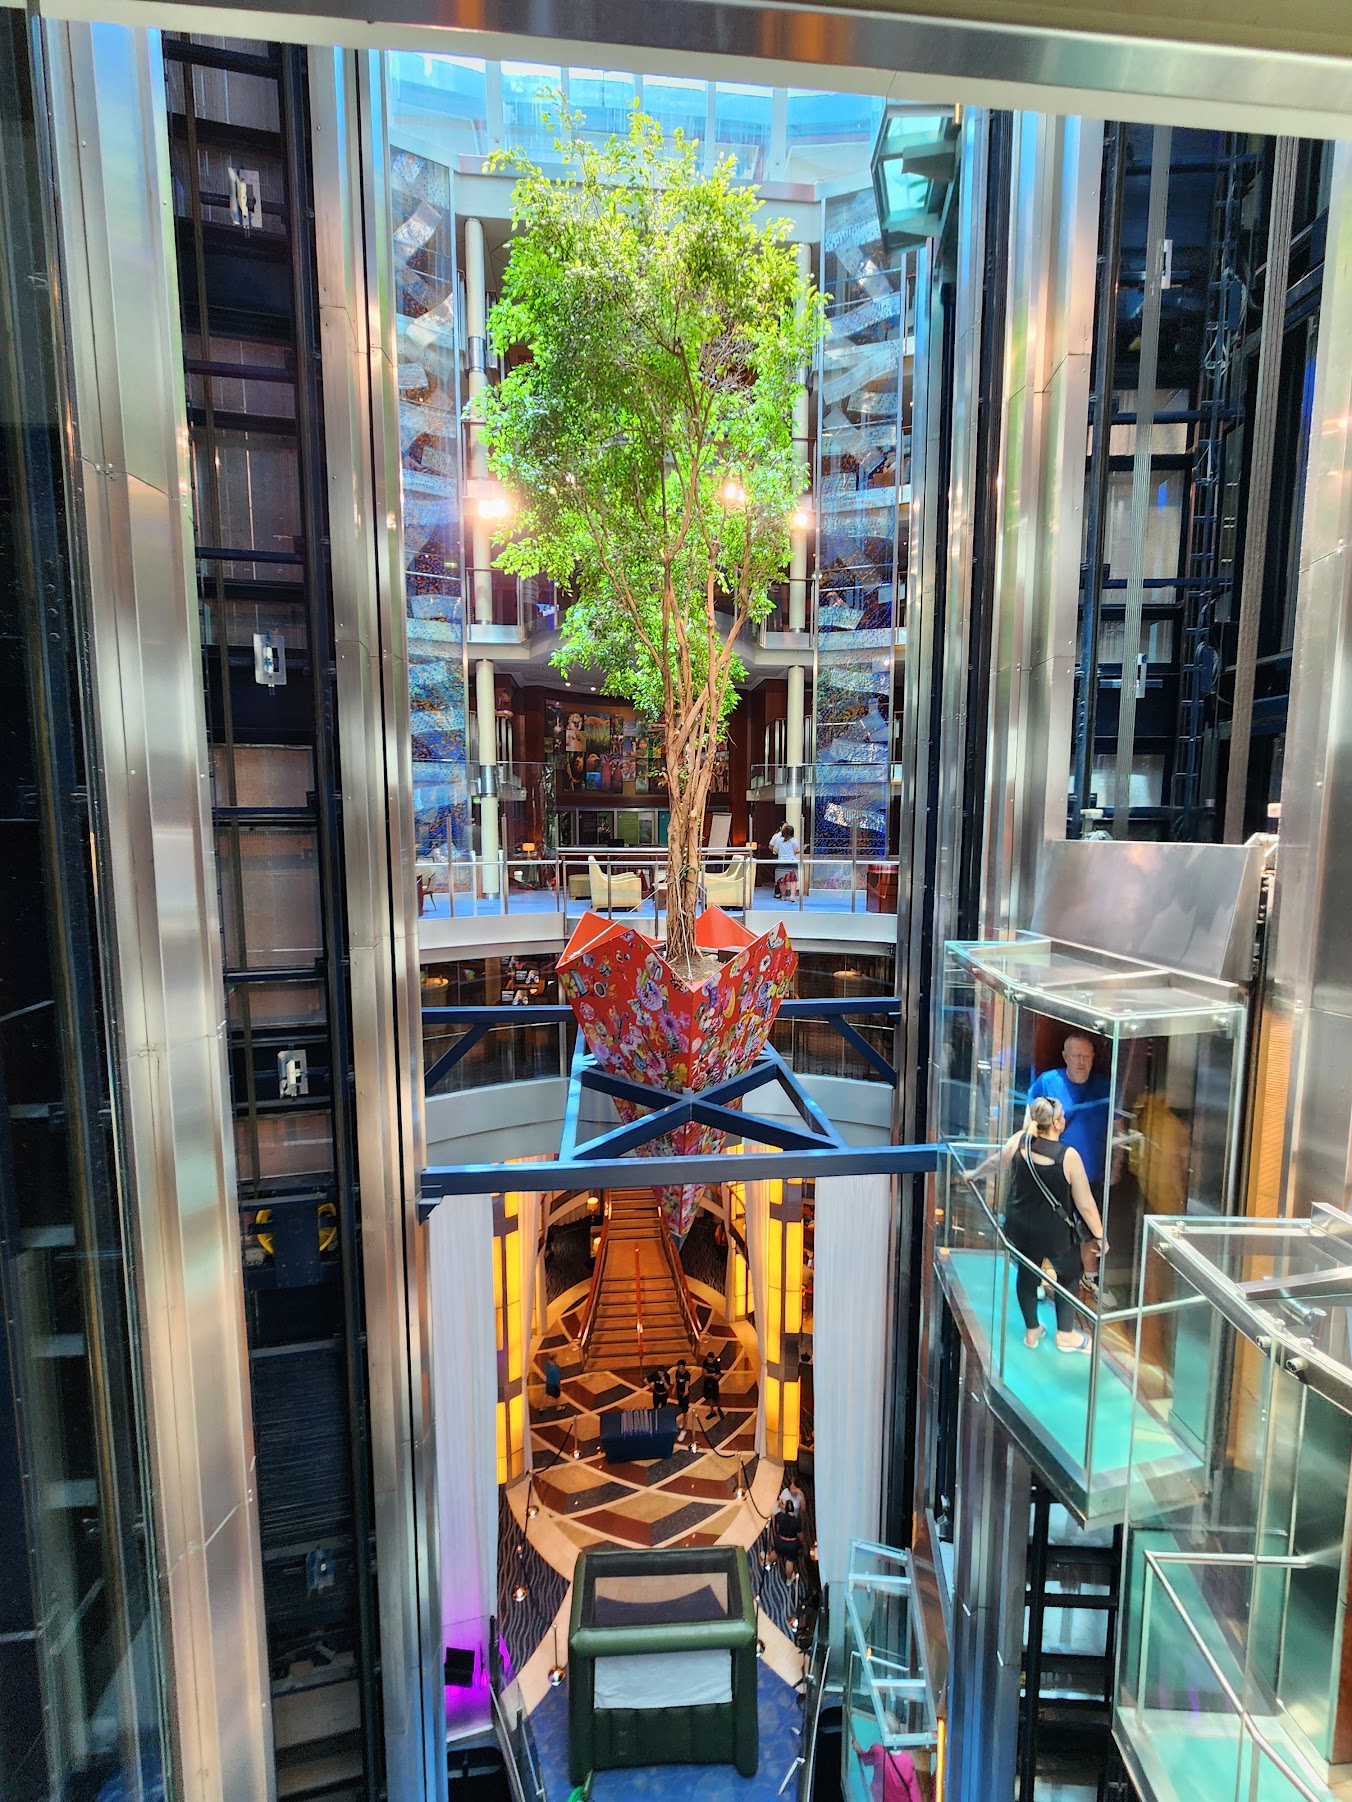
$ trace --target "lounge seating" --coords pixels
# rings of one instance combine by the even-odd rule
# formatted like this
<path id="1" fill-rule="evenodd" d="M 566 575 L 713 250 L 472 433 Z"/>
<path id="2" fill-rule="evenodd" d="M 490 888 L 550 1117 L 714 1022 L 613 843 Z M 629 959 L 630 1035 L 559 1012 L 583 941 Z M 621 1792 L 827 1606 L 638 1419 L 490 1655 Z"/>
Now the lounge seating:
<path id="1" fill-rule="evenodd" d="M 634 909 L 641 906 L 643 898 L 641 877 L 637 874 L 605 871 L 594 857 L 588 857 L 592 909 L 597 912 L 608 912 L 616 908 Z"/>
<path id="2" fill-rule="evenodd" d="M 720 872 L 706 871 L 703 880 L 705 899 L 711 905 L 727 908 L 746 909 L 753 905 L 755 873 L 754 861 L 748 854 L 733 858 L 726 870 Z"/>

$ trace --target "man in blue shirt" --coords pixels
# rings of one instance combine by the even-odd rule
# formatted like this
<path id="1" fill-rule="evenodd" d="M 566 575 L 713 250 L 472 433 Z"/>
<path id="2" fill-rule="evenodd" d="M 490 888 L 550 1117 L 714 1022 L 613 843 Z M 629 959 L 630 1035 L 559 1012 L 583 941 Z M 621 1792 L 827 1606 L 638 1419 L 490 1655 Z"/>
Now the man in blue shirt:
<path id="1" fill-rule="evenodd" d="M 1067 1122 L 1060 1141 L 1075 1148 L 1080 1155 L 1097 1201 L 1102 1201 L 1111 1103 L 1109 1076 L 1094 1070 L 1095 1042 L 1090 1035 L 1072 1031 L 1062 1046 L 1063 1070 L 1048 1070 L 1034 1079 L 1028 1090 L 1028 1102 L 1044 1096 L 1060 1103 Z"/>

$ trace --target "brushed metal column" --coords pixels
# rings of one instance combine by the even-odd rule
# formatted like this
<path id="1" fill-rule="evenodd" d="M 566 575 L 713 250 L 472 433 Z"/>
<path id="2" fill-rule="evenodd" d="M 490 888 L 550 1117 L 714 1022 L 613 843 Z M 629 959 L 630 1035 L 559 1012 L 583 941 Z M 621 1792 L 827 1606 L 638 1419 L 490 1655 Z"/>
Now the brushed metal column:
<path id="1" fill-rule="evenodd" d="M 1301 546 L 1274 912 L 1262 1033 L 1271 1064 L 1280 1070 L 1289 1040 L 1290 1082 L 1285 1097 L 1275 1082 L 1259 1095 L 1256 1132 L 1266 1138 L 1273 1130 L 1273 1115 L 1285 1107 L 1286 1127 L 1280 1206 L 1290 1214 L 1306 1215 L 1318 1201 L 1344 1207 L 1352 1174 L 1352 944 L 1346 904 L 1352 887 L 1352 480 L 1352 143 L 1336 146 L 1329 210 Z"/>
<path id="2" fill-rule="evenodd" d="M 156 34 L 108 25 L 46 26 L 75 419 L 74 443 L 85 540 L 97 758 L 108 830 L 98 849 L 100 883 L 113 922 L 109 952 L 116 1005 L 119 1152 L 130 1196 L 155 1507 L 156 1564 L 167 1605 L 178 1773 L 174 1792 L 192 1801 L 262 1802 L 273 1795 L 272 1737 L 232 1128 L 226 1070 L 220 932 L 201 683 L 201 656 L 163 68 Z"/>
<path id="3" fill-rule="evenodd" d="M 1006 325 L 1005 421 L 993 643 L 981 929 L 993 935 L 1025 923 L 1031 913 L 1041 845 L 1065 836 L 1071 756 L 1071 736 L 1103 132 L 1102 122 L 1022 113 L 1015 116 L 1011 196 L 1009 307 Z"/>
<path id="4" fill-rule="evenodd" d="M 962 1415 L 959 1439 L 949 1686 L 949 1762 L 945 1793 L 950 1802 L 1003 1802 L 1015 1792 L 1031 1489 L 1030 1466 L 989 1410 L 978 1361 L 964 1342 L 962 1357 Z"/>
<path id="5" fill-rule="evenodd" d="M 444 1788 L 444 1696 L 436 1547 L 436 1494 L 428 1350 L 426 1244 L 416 1218 L 416 1172 L 425 1160 L 408 657 L 400 507 L 400 451 L 384 56 L 316 48 L 310 58 L 310 95 L 338 705 L 371 1432 L 387 1785 L 392 1802 L 409 1802 Z"/>

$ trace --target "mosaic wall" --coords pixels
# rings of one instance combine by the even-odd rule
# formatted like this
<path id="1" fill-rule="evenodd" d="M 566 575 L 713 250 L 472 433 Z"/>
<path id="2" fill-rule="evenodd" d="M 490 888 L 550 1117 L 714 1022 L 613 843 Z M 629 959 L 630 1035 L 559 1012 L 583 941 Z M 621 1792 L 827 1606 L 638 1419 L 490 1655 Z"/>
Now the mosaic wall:
<path id="1" fill-rule="evenodd" d="M 396 148 L 391 163 L 398 348 L 403 513 L 410 664 L 414 793 L 418 856 L 455 856 L 472 850 L 466 727 L 465 619 L 460 534 L 459 412 L 460 408 L 453 214 L 449 170 L 427 159 Z"/>
<path id="2" fill-rule="evenodd" d="M 827 295 L 828 327 L 821 355 L 817 490 L 820 525 L 816 663 L 814 673 L 814 788 L 811 847 L 814 858 L 881 856 L 886 852 L 895 629 L 904 596 L 904 537 L 898 530 L 898 504 L 908 475 L 902 425 L 901 375 L 906 316 L 905 270 L 888 269 L 871 188 L 825 201 L 821 280 Z M 814 865 L 814 886 L 829 883 L 831 870 Z M 842 866 L 837 877 L 847 883 L 849 870 Z"/>

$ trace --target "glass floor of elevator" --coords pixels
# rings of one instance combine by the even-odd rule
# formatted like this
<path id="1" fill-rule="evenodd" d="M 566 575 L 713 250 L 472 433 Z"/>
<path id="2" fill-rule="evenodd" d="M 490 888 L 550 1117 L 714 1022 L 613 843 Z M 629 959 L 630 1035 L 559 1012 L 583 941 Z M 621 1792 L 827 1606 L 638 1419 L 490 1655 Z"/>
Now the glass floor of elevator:
<path id="1" fill-rule="evenodd" d="M 1054 1345 L 1055 1316 L 1050 1298 L 1039 1303 L 1039 1316 L 1046 1333 L 1038 1348 L 1026 1347 L 1015 1292 L 1015 1269 L 1006 1259 L 989 1252 L 953 1249 L 940 1262 L 951 1307 L 963 1318 L 988 1376 L 992 1405 L 1033 1461 L 1055 1481 L 1063 1499 L 1089 1525 L 1122 1518 L 1134 1433 L 1137 1470 L 1158 1490 L 1167 1483 L 1184 1499 L 1202 1472 L 1199 1458 L 1163 1426 L 1152 1410 L 1133 1398 L 1130 1378 L 1100 1349 L 1097 1357 L 1059 1352 Z M 997 1286 L 1002 1274 L 1007 1285 L 1005 1342 L 1001 1359 L 993 1357 L 990 1326 L 999 1311 Z M 1092 1367 L 1098 1365 L 1089 1469 L 1085 1467 Z"/>

